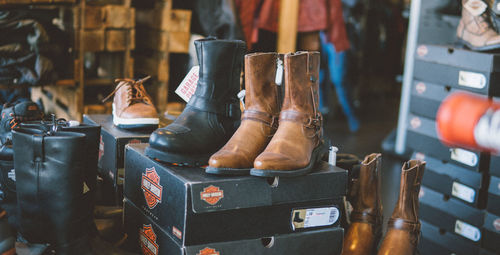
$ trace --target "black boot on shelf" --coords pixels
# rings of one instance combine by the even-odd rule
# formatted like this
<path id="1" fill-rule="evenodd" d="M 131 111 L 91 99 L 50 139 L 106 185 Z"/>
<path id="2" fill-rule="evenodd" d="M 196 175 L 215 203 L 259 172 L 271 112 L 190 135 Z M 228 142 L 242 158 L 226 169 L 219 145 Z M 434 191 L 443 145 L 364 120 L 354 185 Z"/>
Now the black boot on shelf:
<path id="1" fill-rule="evenodd" d="M 195 41 L 198 58 L 200 64 L 199 73 L 199 78 L 196 90 L 181 115 L 171 124 L 154 132 L 151 136 L 149 142 L 150 146 L 146 150 L 146 155 L 164 162 L 195 166 L 206 165 L 210 156 L 220 149 L 229 139 L 238 127 L 241 114 L 239 102 L 237 95 L 240 89 L 240 75 L 246 47 L 244 41 L 234 40 L 218 40 L 210 38 Z"/>

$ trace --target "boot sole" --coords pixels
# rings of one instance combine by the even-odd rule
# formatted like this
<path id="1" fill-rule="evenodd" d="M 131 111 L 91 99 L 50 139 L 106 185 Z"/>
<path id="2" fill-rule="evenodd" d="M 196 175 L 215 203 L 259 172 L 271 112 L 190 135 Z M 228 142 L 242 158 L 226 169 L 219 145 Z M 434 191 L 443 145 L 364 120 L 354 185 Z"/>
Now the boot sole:
<path id="1" fill-rule="evenodd" d="M 312 153 L 311 160 L 308 165 L 304 168 L 295 170 L 272 170 L 260 169 L 252 168 L 250 171 L 250 175 L 254 176 L 263 177 L 295 177 L 305 175 L 312 172 L 314 166 L 321 160 L 322 156 L 326 151 L 326 146 L 322 143 L 314 149 Z"/>
<path id="2" fill-rule="evenodd" d="M 145 151 L 146 156 L 151 158 L 156 159 L 162 162 L 178 164 L 182 166 L 193 166 L 198 167 L 208 165 L 208 161 L 213 153 L 201 154 L 194 154 L 190 153 L 189 155 L 177 153 L 167 152 L 161 151 L 148 146 Z"/>
<path id="3" fill-rule="evenodd" d="M 244 168 L 240 169 L 236 168 L 217 168 L 208 166 L 207 168 L 206 166 L 205 172 L 209 174 L 218 175 L 236 176 L 249 175 L 250 173 L 251 168 Z"/>
<path id="4" fill-rule="evenodd" d="M 469 43 L 461 39 L 460 38 L 460 43 L 461 43 L 469 49 L 475 51 L 490 51 L 498 49 L 500 49 L 500 44 L 486 46 L 478 47 L 473 46 Z"/>

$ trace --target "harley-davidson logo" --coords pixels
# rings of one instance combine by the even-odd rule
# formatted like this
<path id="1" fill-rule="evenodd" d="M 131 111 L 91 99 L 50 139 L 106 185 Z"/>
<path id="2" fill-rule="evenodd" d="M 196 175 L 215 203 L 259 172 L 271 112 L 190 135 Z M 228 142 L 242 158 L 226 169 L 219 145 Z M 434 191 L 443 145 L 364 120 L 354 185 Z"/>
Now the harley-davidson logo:
<path id="1" fill-rule="evenodd" d="M 419 82 L 416 86 L 416 92 L 417 90 L 418 94 L 422 94 L 426 91 L 426 87 L 425 83 L 421 82 Z"/>
<path id="2" fill-rule="evenodd" d="M 416 129 L 420 127 L 421 125 L 421 121 L 418 117 L 414 117 L 411 121 L 410 124 L 413 129 Z"/>
<path id="3" fill-rule="evenodd" d="M 199 251 L 200 252 L 196 255 L 220 255 L 220 252 L 219 252 L 214 249 L 210 248 L 206 247 L 208 248 L 205 248 Z"/>
<path id="4" fill-rule="evenodd" d="M 425 56 L 426 54 L 427 56 L 428 51 L 427 47 L 424 45 L 422 45 L 418 47 L 417 50 L 417 55 L 421 57 Z"/>
<path id="5" fill-rule="evenodd" d="M 500 218 L 498 219 L 496 219 L 493 223 L 494 228 L 498 231 L 500 231 Z"/>
<path id="6" fill-rule="evenodd" d="M 102 138 L 102 134 L 100 137 L 99 149 L 98 158 L 99 162 L 100 161 L 104 153 L 104 143 Z"/>
<path id="7" fill-rule="evenodd" d="M 178 229 L 176 227 L 172 227 L 172 231 L 173 235 L 180 239 L 182 239 L 182 232 Z"/>
<path id="8" fill-rule="evenodd" d="M 129 141 L 128 144 L 140 144 L 141 142 L 141 141 L 137 139 L 133 139 Z"/>
<path id="9" fill-rule="evenodd" d="M 160 183 L 160 178 L 157 173 L 154 167 L 150 168 L 146 168 L 146 172 L 142 174 L 142 181 L 141 185 L 148 207 L 152 209 L 159 203 L 161 203 L 162 197 L 162 186 L 158 183 Z"/>
<path id="10" fill-rule="evenodd" d="M 158 255 L 159 247 L 157 243 L 156 242 L 156 235 L 153 230 L 151 224 L 147 224 L 149 225 L 143 225 L 143 229 L 141 230 L 140 231 L 140 242 L 143 253 L 143 254 L 148 255 Z"/>
<path id="11" fill-rule="evenodd" d="M 207 187 L 201 192 L 200 193 L 200 198 L 206 202 L 211 205 L 214 205 L 218 203 L 224 196 L 224 192 L 218 187 L 211 185 Z"/>

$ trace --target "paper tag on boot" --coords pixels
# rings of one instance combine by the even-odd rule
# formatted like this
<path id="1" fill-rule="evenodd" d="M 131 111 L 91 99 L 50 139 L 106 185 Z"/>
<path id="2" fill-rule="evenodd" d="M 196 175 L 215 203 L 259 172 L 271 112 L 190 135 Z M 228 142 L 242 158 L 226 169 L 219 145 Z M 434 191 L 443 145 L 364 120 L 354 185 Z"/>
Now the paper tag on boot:
<path id="1" fill-rule="evenodd" d="M 196 90 L 197 84 L 199 77 L 199 66 L 193 66 L 189 72 L 185 77 L 178 87 L 175 91 L 175 93 L 179 95 L 184 101 L 189 102 L 190 99 L 195 92 Z"/>
<path id="2" fill-rule="evenodd" d="M 480 0 L 469 0 L 466 4 L 465 2 L 464 8 L 468 11 L 474 16 L 478 16 L 484 13 L 486 10 L 488 6 L 487 4 Z"/>

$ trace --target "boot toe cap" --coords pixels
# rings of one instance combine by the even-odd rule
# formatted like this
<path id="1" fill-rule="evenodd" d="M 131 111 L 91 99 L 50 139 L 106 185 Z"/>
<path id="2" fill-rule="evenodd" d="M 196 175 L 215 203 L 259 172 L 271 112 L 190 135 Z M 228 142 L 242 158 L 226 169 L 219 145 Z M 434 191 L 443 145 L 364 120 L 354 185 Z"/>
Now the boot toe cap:
<path id="1" fill-rule="evenodd" d="M 297 159 L 291 158 L 284 154 L 269 152 L 264 152 L 255 159 L 254 164 L 254 169 L 269 170 L 292 170 L 299 169 L 305 166 L 307 164 L 303 164 L 297 161 Z"/>
<path id="2" fill-rule="evenodd" d="M 177 133 L 173 132 L 166 128 L 162 128 L 155 131 L 150 135 L 149 143 L 151 147 L 165 151 L 180 151 L 187 147 L 190 147 L 184 136 Z"/>
<path id="3" fill-rule="evenodd" d="M 211 156 L 209 160 L 209 166 L 215 168 L 232 168 L 236 169 L 251 168 L 253 163 L 253 162 L 244 155 L 240 153 L 222 150 Z"/>

